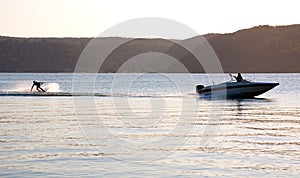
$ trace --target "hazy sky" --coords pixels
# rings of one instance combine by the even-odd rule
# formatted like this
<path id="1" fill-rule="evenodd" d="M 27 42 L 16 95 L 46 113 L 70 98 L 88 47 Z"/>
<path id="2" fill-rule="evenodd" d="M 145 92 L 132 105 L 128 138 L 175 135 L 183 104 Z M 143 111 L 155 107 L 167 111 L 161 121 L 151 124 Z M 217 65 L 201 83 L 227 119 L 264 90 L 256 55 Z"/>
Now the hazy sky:
<path id="1" fill-rule="evenodd" d="M 0 31 L 0 35 L 5 36 L 30 37 L 92 37 L 96 36 L 104 30 L 118 23 L 135 18 L 148 17 L 159 17 L 172 19 L 182 23 L 196 30 L 198 34 L 215 33 L 224 33 L 233 32 L 240 29 L 247 28 L 259 25 L 279 25 L 300 24 L 300 13 L 299 9 L 300 5 L 299 0 L 199 0 L 103 0 L 6 0 L 0 0 L 0 20 L 1 26 Z M 186 38 L 183 33 L 183 36 L 175 36 L 172 38 Z"/>

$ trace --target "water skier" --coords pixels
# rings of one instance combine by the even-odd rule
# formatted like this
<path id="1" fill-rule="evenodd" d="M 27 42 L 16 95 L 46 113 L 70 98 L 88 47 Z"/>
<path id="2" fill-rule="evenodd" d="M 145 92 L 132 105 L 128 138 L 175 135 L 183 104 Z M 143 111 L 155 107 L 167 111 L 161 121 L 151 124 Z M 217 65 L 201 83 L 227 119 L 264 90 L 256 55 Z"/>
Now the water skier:
<path id="1" fill-rule="evenodd" d="M 41 85 L 44 83 L 42 82 L 33 81 L 33 86 L 32 84 L 31 90 L 32 92 L 33 87 L 36 86 L 36 89 L 41 92 L 41 91 L 44 92 L 45 92 L 45 90 L 41 88 Z"/>

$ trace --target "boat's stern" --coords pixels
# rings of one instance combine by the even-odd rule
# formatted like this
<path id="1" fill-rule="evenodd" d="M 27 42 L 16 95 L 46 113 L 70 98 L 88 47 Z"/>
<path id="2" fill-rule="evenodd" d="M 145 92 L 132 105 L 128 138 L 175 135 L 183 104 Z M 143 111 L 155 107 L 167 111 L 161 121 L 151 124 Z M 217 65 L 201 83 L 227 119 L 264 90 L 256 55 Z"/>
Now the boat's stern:
<path id="1" fill-rule="evenodd" d="M 205 87 L 202 85 L 197 85 L 196 87 L 196 91 L 197 93 L 201 93 L 201 90 Z"/>

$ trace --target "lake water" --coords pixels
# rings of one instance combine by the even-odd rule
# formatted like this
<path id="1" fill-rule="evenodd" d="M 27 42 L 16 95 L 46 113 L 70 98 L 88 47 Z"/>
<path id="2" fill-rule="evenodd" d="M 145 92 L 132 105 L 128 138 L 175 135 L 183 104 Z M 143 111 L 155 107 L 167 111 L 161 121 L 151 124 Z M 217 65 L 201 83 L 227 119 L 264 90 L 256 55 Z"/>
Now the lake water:
<path id="1" fill-rule="evenodd" d="M 298 177 L 300 173 L 300 74 L 245 74 L 244 77 L 254 81 L 279 82 L 280 85 L 255 99 L 233 100 L 212 100 L 199 98 L 195 93 L 195 84 L 202 84 L 206 85 L 231 79 L 226 75 L 216 74 L 209 76 L 202 74 L 79 74 L 41 74 L 33 73 L 19 74 L 1 73 L 0 78 L 0 137 L 0 177 L 65 177 L 198 177 Z M 58 95 L 40 96 L 23 96 L 22 93 L 28 93 L 33 80 L 44 81 L 43 87 L 49 92 Z M 79 96 L 69 96 L 64 93 L 84 93 Z M 11 92 L 21 94 L 13 96 L 4 95 Z"/>

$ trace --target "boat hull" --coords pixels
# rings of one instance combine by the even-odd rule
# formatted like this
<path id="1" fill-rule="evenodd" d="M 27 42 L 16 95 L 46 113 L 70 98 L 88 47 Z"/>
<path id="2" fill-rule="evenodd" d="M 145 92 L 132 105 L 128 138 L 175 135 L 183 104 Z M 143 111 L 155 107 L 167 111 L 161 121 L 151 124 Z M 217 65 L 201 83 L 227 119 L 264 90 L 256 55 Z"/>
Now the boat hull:
<path id="1" fill-rule="evenodd" d="M 252 98 L 256 96 L 260 95 L 270 90 L 276 86 L 280 84 L 278 83 L 274 83 L 254 82 L 228 82 L 223 84 L 208 86 L 209 87 L 202 87 L 201 85 L 197 86 L 197 93 L 201 95 L 201 96 L 210 97 L 240 98 Z"/>

